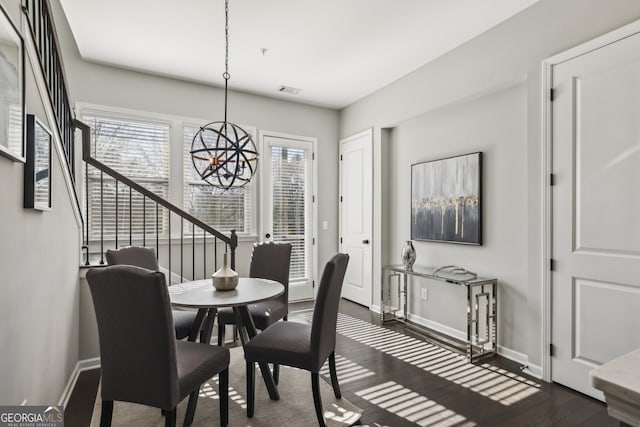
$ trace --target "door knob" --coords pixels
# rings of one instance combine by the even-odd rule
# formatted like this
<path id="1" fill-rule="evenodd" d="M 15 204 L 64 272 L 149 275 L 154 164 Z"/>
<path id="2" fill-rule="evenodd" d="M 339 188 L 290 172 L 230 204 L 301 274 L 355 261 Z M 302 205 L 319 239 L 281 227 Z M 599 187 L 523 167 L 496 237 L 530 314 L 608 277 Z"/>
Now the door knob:
<path id="1" fill-rule="evenodd" d="M 265 238 L 269 239 L 271 237 L 270 233 L 266 233 Z"/>
<path id="2" fill-rule="evenodd" d="M 365 244 L 369 244 L 369 240 L 367 239 L 361 241 L 363 242 L 361 243 Z"/>

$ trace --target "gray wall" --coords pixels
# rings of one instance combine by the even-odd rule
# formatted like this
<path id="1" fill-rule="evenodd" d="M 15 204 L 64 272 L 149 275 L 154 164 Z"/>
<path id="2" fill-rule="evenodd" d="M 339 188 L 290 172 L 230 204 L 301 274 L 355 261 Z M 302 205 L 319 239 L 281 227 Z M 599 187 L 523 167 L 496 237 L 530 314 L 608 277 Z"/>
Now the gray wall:
<path id="1" fill-rule="evenodd" d="M 81 58 L 65 17 L 58 0 L 53 0 L 53 8 L 58 35 L 62 48 L 65 67 L 69 82 L 69 89 L 72 102 L 82 102 L 163 114 L 212 120 L 221 120 L 224 106 L 223 91 L 219 88 L 121 69 L 85 61 Z M 236 123 L 255 127 L 258 134 L 261 130 L 317 138 L 316 160 L 319 166 L 317 199 L 318 215 L 315 222 L 327 221 L 329 225 L 327 231 L 318 226 L 317 238 L 318 270 L 326 263 L 337 250 L 337 234 L 338 226 L 337 201 L 338 111 L 232 91 L 229 95 L 229 119 Z M 89 294 L 83 290 L 81 294 L 82 315 L 81 320 L 80 359 L 97 356 L 93 312 L 83 306 L 91 303 Z M 254 240 L 240 240 L 237 261 L 237 270 L 242 274 L 248 272 L 250 248 Z M 170 149 L 171 163 L 177 162 L 180 171 L 182 167 L 182 139 Z M 181 200 L 171 200 L 176 204 L 181 205 Z M 259 205 L 255 213 L 259 216 Z M 229 80 L 232 88 L 234 80 Z M 259 232 L 258 239 L 264 234 Z M 197 67 L 197 57 L 194 61 Z"/>
<path id="2" fill-rule="evenodd" d="M 500 110 L 512 105 L 514 99 L 501 93 L 505 88 L 523 80 L 526 94 L 525 104 L 516 107 L 526 114 L 524 141 L 514 140 L 515 147 L 505 144 L 496 145 L 487 160 L 492 166 L 505 167 L 494 162 L 499 159 L 525 169 L 514 168 L 516 188 L 508 188 L 497 182 L 485 181 L 485 191 L 489 197 L 485 210 L 487 243 L 479 248 L 458 247 L 432 243 L 417 243 L 418 263 L 432 263 L 424 256 L 438 253 L 436 263 L 459 263 L 470 269 L 505 279 L 509 297 L 501 302 L 500 335 L 501 345 L 526 355 L 532 365 L 541 365 L 541 211 L 540 204 L 543 179 L 541 175 L 541 60 L 640 18 L 640 2 L 633 0 L 542 0 L 521 13 L 440 58 L 341 111 L 340 137 L 346 137 L 368 127 L 374 127 L 374 208 L 375 243 L 388 232 L 386 240 L 396 245 L 408 238 L 408 228 L 401 223 L 396 224 L 393 209 L 386 215 L 380 202 L 386 185 L 389 194 L 409 192 L 402 176 L 392 177 L 388 183 L 381 178 L 385 170 L 394 166 L 381 160 L 385 149 L 395 150 L 394 157 L 398 163 L 409 156 L 416 143 L 409 138 L 404 139 L 404 129 L 392 134 L 391 148 L 380 145 L 388 139 L 385 128 L 392 128 L 406 120 L 420 116 L 416 125 L 429 133 L 436 124 L 433 120 L 441 114 L 449 123 L 458 116 L 461 127 L 469 118 L 470 109 L 480 111 L 484 104 Z M 500 200 L 515 193 L 523 204 L 509 221 L 524 227 L 517 235 L 522 241 L 507 242 L 496 228 Z M 426 158 L 472 151 L 483 143 L 484 134 L 477 135 L 474 128 L 452 129 L 449 137 L 460 140 L 451 147 L 438 147 L 436 153 L 422 151 L 420 155 Z M 398 261 L 397 249 L 374 246 L 374 295 L 379 295 L 379 262 Z M 518 260 L 516 265 L 492 257 L 512 250 L 518 254 L 510 254 Z M 509 130 L 513 124 L 494 122 L 498 132 Z M 399 218 L 409 218 L 409 204 L 404 204 L 406 210 Z M 446 113 L 434 111 L 448 105 Z M 491 262 L 487 264 L 487 258 L 492 252 Z M 424 138 L 424 144 L 435 143 Z M 461 133 L 467 134 L 462 141 Z"/>
<path id="3" fill-rule="evenodd" d="M 178 116 L 219 120 L 223 117 L 224 109 L 223 91 L 219 88 L 111 67 L 85 61 L 80 56 L 62 9 L 57 0 L 53 4 L 59 40 L 62 45 L 65 68 L 69 82 L 69 89 L 72 102 L 83 102 Z M 329 221 L 329 230 L 318 230 L 318 245 L 319 263 L 323 265 L 337 249 L 337 201 L 338 111 L 238 92 L 230 92 L 228 117 L 231 121 L 248 126 L 255 126 L 258 133 L 263 130 L 317 138 L 318 142 L 316 157 L 323 170 L 322 179 L 318 180 L 318 221 Z M 181 162 L 182 139 L 179 149 L 171 152 L 172 157 Z"/>
<path id="4" fill-rule="evenodd" d="M 0 214 L 0 272 L 2 287 L 0 304 L 0 404 L 20 404 L 26 400 L 28 404 L 57 404 L 78 360 L 78 265 L 80 234 L 73 208 L 74 202 L 66 187 L 62 173 L 63 162 L 54 151 L 52 162 L 52 211 L 41 212 L 23 208 L 23 164 L 0 157 L 0 196 L 2 200 Z M 37 115 L 44 123 L 48 123 L 42 100 L 37 90 L 31 65 L 27 57 L 26 64 L 26 96 L 27 112 Z M 16 0 L 2 0 L 2 5 L 12 18 L 17 28 L 20 28 L 20 2 Z"/>

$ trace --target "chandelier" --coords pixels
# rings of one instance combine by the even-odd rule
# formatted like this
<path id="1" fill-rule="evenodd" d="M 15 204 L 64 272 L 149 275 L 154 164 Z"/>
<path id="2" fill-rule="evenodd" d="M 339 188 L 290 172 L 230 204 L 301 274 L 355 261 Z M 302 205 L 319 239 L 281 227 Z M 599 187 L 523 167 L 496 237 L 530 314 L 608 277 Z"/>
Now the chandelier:
<path id="1" fill-rule="evenodd" d="M 229 0 L 225 0 L 225 71 L 222 75 L 225 81 L 224 96 L 224 121 L 215 121 L 202 126 L 196 133 L 192 141 L 190 152 L 194 168 L 202 179 L 209 184 L 220 189 L 226 190 L 245 186 L 255 174 L 258 164 L 258 153 L 251 135 L 238 125 L 227 121 L 227 103 L 229 72 Z"/>

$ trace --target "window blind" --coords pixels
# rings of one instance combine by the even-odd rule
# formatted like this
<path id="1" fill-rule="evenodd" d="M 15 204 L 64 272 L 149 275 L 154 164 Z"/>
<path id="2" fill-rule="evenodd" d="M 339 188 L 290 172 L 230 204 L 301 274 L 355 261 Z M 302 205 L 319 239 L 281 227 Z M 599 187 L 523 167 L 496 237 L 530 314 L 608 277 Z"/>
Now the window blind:
<path id="1" fill-rule="evenodd" d="M 169 176 L 169 125 L 141 120 L 116 118 L 105 115 L 85 113 L 82 120 L 91 127 L 91 149 L 93 157 L 163 198 L 168 198 Z M 99 238 L 103 226 L 105 238 L 114 238 L 117 230 L 119 238 L 127 238 L 131 229 L 132 237 L 138 239 L 144 235 L 166 234 L 168 225 L 166 210 L 161 208 L 156 211 L 156 204 L 150 200 L 143 201 L 143 196 L 135 191 L 130 192 L 129 188 L 104 175 L 102 187 L 103 211 L 101 216 L 101 175 L 99 170 L 92 167 L 88 170 L 89 221 L 90 239 Z"/>
<path id="2" fill-rule="evenodd" d="M 251 233 L 252 213 L 252 182 L 243 187 L 224 191 L 211 186 L 202 180 L 193 166 L 190 153 L 193 137 L 199 128 L 195 126 L 183 126 L 184 150 L 184 210 L 221 232 L 226 233 L 233 229 L 238 233 Z M 185 225 L 184 232 L 189 235 L 192 231 L 191 226 Z"/>
<path id="3" fill-rule="evenodd" d="M 277 242 L 291 243 L 292 247 L 290 274 L 290 281 L 307 280 L 306 255 L 306 230 L 307 225 L 305 208 L 306 188 L 306 153 L 304 149 L 285 147 L 271 146 L 271 159 L 273 194 L 273 240 Z"/>

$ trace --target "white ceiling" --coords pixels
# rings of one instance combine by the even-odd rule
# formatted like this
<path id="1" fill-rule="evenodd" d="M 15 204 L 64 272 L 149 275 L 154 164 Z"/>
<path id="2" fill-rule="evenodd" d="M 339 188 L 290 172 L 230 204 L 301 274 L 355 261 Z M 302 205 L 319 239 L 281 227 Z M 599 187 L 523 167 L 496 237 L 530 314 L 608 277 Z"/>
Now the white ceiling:
<path id="1" fill-rule="evenodd" d="M 230 2 L 230 88 L 263 95 L 334 108 L 341 108 L 385 86 L 502 22 L 539 0 L 236 0 Z M 224 83 L 224 0 L 60 0 L 83 58 L 100 63 L 219 86 Z M 277 92 L 281 84 L 301 89 L 298 95 Z M 266 56 L 261 53 L 262 47 L 268 49 Z"/>

